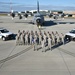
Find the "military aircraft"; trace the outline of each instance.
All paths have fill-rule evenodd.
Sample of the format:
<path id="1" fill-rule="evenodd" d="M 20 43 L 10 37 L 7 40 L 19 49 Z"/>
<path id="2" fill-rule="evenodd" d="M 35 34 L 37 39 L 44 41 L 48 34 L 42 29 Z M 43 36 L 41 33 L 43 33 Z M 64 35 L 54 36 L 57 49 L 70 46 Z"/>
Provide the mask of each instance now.
<path id="1" fill-rule="evenodd" d="M 37 1 L 37 12 L 38 13 L 34 14 L 32 21 L 32 24 L 36 24 L 37 26 L 45 24 L 44 23 L 44 16 L 40 14 L 39 9 L 39 1 Z M 14 10 L 11 11 L 12 21 L 14 19 L 15 15 L 16 14 L 12 11 Z M 19 19 L 22 19 L 21 13 L 18 13 Z M 28 14 L 26 12 L 23 16 L 27 18 L 28 16 Z"/>
<path id="2" fill-rule="evenodd" d="M 37 1 L 37 13 L 35 14 L 34 15 L 32 22 L 32 23 L 37 25 L 37 26 L 45 24 L 44 23 L 44 17 L 41 13 L 40 15 L 39 8 L 39 1 Z"/>

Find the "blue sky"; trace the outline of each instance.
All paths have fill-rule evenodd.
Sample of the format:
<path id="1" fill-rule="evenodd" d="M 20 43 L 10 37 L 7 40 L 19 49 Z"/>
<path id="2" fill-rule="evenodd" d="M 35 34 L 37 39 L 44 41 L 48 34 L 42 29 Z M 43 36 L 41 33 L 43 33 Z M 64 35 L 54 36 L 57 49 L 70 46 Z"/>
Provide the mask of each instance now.
<path id="1" fill-rule="evenodd" d="M 36 7 L 37 1 L 38 0 L 0 0 L 0 11 L 10 11 L 11 9 L 11 8 L 16 11 L 21 11 L 28 10 L 32 10 L 38 8 Z M 39 0 L 40 8 L 41 9 L 55 10 L 75 10 L 75 0 Z M 11 6 L 10 4 L 11 1 Z"/>

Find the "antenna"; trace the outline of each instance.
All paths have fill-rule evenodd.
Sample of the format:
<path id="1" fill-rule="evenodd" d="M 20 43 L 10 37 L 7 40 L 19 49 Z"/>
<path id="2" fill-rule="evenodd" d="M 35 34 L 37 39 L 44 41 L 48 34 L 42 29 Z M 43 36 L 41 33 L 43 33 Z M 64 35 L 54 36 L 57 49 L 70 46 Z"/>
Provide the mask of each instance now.
<path id="1" fill-rule="evenodd" d="M 10 9 L 11 13 L 13 13 L 12 6 L 12 1 L 10 0 Z"/>

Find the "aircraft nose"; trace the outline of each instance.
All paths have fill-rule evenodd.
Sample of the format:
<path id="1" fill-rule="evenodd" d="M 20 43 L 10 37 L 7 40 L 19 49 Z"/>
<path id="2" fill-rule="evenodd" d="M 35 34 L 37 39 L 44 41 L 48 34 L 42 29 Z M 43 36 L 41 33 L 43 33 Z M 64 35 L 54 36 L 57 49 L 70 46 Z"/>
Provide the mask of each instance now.
<path id="1" fill-rule="evenodd" d="M 36 22 L 37 26 L 41 25 L 41 19 L 37 19 Z"/>
<path id="2" fill-rule="evenodd" d="M 41 23 L 41 19 L 37 19 L 36 21 L 39 25 Z"/>

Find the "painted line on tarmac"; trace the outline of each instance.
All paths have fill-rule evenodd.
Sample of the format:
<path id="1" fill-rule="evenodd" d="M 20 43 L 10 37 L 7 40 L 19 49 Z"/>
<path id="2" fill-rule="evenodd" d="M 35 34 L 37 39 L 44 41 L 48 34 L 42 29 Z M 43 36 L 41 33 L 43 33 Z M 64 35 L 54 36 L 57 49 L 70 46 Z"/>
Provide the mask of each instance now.
<path id="1" fill-rule="evenodd" d="M 2 22 L 0 22 L 0 23 L 4 23 Z"/>
<path id="2" fill-rule="evenodd" d="M 31 46 L 15 54 L 4 59 L 0 60 L 0 64 L 10 60 L 21 55 L 26 52 L 33 48 L 33 45 L 31 45 Z"/>
<path id="3" fill-rule="evenodd" d="M 75 57 L 75 53 L 73 53 L 64 49 L 60 48 L 56 48 L 59 50 L 65 53 L 74 57 Z"/>

